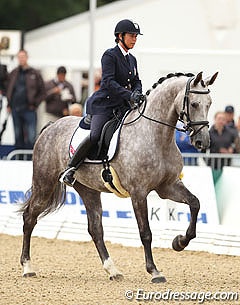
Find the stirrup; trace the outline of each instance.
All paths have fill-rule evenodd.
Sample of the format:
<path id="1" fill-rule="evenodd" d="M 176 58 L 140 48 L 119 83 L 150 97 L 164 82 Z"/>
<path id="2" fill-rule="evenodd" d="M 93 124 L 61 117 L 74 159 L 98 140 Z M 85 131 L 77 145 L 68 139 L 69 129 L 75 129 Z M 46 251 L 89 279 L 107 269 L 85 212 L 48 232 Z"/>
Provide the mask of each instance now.
<path id="1" fill-rule="evenodd" d="M 74 177 L 73 180 L 71 183 L 66 181 L 64 181 L 64 179 L 69 172 L 73 170 L 74 171 L 77 169 L 74 167 L 70 167 L 72 168 L 69 168 L 66 170 L 65 171 L 60 177 L 59 180 L 60 182 L 72 187 L 73 187 L 74 184 L 76 180 Z"/>

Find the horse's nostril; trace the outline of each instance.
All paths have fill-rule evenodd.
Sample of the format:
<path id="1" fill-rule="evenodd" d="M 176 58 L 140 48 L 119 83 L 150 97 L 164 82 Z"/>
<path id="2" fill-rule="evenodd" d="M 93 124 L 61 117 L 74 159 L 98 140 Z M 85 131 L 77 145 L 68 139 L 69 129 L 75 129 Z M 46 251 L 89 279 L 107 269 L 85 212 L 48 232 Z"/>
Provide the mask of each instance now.
<path id="1" fill-rule="evenodd" d="M 197 149 L 201 149 L 202 147 L 202 142 L 200 141 L 196 141 L 195 146 Z"/>

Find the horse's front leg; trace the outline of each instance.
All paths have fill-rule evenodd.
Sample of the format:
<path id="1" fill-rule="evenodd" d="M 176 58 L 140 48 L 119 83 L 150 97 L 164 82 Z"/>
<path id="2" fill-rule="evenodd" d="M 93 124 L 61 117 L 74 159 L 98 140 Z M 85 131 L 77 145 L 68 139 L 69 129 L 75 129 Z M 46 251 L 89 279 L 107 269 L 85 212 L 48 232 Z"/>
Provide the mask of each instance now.
<path id="1" fill-rule="evenodd" d="M 87 212 L 88 224 L 88 231 L 91 236 L 94 243 L 96 247 L 101 260 L 103 265 L 104 270 L 108 273 L 111 280 L 120 280 L 124 277 L 118 270 L 115 266 L 111 258 L 110 257 L 104 242 L 103 236 L 102 215 L 102 206 L 100 196 L 100 192 L 90 189 L 76 182 L 74 187 L 79 194 L 82 198 Z"/>
<path id="2" fill-rule="evenodd" d="M 172 244 L 173 249 L 177 251 L 181 251 L 189 244 L 190 240 L 196 237 L 196 226 L 198 213 L 200 208 L 200 204 L 198 198 L 191 193 L 184 185 L 179 178 L 176 183 L 166 186 L 166 185 L 159 187 L 156 191 L 161 198 L 165 198 L 170 199 L 177 202 L 181 202 L 189 205 L 191 217 L 189 225 L 185 236 L 180 235 L 176 236 L 173 241 Z"/>
<path id="3" fill-rule="evenodd" d="M 152 276 L 152 280 L 150 280 L 154 283 L 166 282 L 166 279 L 157 269 L 153 259 L 151 246 L 152 240 L 152 234 L 150 228 L 148 219 L 148 215 L 147 202 L 146 197 L 142 199 L 132 197 L 132 202 L 139 230 L 141 240 L 144 247 L 146 266 L 147 272 L 151 274 Z"/>

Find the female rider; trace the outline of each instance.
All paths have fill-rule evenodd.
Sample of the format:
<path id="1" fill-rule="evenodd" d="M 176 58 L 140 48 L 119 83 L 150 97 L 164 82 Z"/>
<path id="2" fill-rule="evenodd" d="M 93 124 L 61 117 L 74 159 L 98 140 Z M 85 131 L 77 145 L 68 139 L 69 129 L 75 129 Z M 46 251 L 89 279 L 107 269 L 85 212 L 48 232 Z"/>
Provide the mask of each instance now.
<path id="1" fill-rule="evenodd" d="M 117 23 L 114 33 L 117 45 L 113 48 L 106 50 L 103 55 L 101 60 L 102 70 L 102 77 L 100 89 L 87 99 L 86 113 L 92 116 L 90 130 L 91 128 L 90 136 L 85 139 L 79 146 L 70 161 L 67 168 L 59 180 L 72 187 L 75 181 L 74 176 L 75 172 L 83 162 L 91 147 L 97 143 L 100 137 L 102 128 L 106 122 L 110 120 L 114 115 L 115 110 L 124 113 L 131 108 L 130 104 L 138 104 L 142 97 L 142 86 L 141 81 L 139 78 L 136 58 L 128 51 L 133 48 L 137 40 L 137 35 L 141 35 L 139 25 L 127 19 L 124 19 Z"/>

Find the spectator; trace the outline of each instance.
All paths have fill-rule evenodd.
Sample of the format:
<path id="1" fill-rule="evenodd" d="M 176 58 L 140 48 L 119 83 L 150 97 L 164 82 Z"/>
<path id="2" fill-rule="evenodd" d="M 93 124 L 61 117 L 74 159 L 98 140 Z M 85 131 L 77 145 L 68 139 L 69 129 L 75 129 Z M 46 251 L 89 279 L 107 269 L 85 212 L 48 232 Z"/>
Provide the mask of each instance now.
<path id="1" fill-rule="evenodd" d="M 238 136 L 231 127 L 228 127 L 226 123 L 227 123 L 225 113 L 223 112 L 217 112 L 214 117 L 214 123 L 212 127 L 210 129 L 210 153 L 221 153 L 228 154 L 239 153 L 240 151 L 240 140 Z M 231 163 L 231 159 L 220 158 L 219 160 L 215 159 L 211 164 L 214 169 L 221 169 L 225 165 L 230 165 Z"/>
<path id="2" fill-rule="evenodd" d="M 176 142 L 177 145 L 179 149 L 182 153 L 198 153 L 198 151 L 191 143 L 191 141 L 189 135 L 185 132 L 183 132 L 176 130 L 175 134 Z M 184 162 L 184 165 L 197 165 L 197 158 L 193 157 L 185 157 L 183 158 Z M 178 121 L 177 127 L 179 128 L 183 127 L 183 123 L 179 122 Z"/>
<path id="3" fill-rule="evenodd" d="M 44 120 L 47 124 L 48 121 L 55 121 L 64 116 L 68 115 L 69 111 L 68 109 L 69 105 L 76 102 L 76 99 L 74 89 L 71 83 L 66 80 L 66 76 L 67 72 L 65 66 L 60 66 L 57 70 L 56 78 L 50 80 L 45 83 L 46 93 L 46 112 L 44 115 Z"/>
<path id="4" fill-rule="evenodd" d="M 83 108 L 85 107 L 85 103 L 88 96 L 88 77 L 89 77 L 87 72 L 83 72 L 82 75 L 82 87 L 81 98 L 80 102 Z"/>
<path id="5" fill-rule="evenodd" d="M 83 113 L 83 109 L 81 104 L 77 103 L 73 103 L 75 104 L 71 104 L 69 107 L 69 115 L 82 117 Z"/>
<path id="6" fill-rule="evenodd" d="M 86 103 L 85 103 L 88 97 L 89 82 L 88 77 L 88 73 L 83 73 L 82 78 L 82 97 L 80 103 L 82 104 L 84 111 L 82 112 L 86 113 Z M 100 67 L 99 69 L 96 69 L 94 75 L 94 92 L 100 89 L 102 75 L 102 71 Z"/>
<path id="7" fill-rule="evenodd" d="M 226 126 L 230 127 L 237 136 L 238 133 L 237 128 L 235 124 L 234 117 L 234 107 L 230 105 L 229 105 L 225 107 L 226 124 Z"/>
<path id="8" fill-rule="evenodd" d="M 18 52 L 17 57 L 19 65 L 9 74 L 7 87 L 8 111 L 12 113 L 15 136 L 15 147 L 18 149 L 32 149 L 36 139 L 36 133 L 37 113 L 36 111 L 39 105 L 45 98 L 45 89 L 42 77 L 39 71 L 28 65 L 28 55 L 27 51 L 23 49 Z"/>
<path id="9" fill-rule="evenodd" d="M 101 67 L 99 70 L 98 68 L 95 72 L 94 77 L 94 91 L 96 91 L 100 89 L 102 74 Z"/>
<path id="10" fill-rule="evenodd" d="M 6 65 L 0 64 L 0 93 L 1 95 L 5 95 L 6 93 L 6 88 L 8 76 L 7 67 Z"/>
<path id="11" fill-rule="evenodd" d="M 6 94 L 6 87 L 8 75 L 7 70 L 7 66 L 0 63 L 0 113 L 1 115 L 1 111 L 3 106 L 3 96 L 7 95 Z M 0 139 L 0 144 L 1 142 L 1 137 Z"/>
<path id="12" fill-rule="evenodd" d="M 239 115 L 236 126 L 238 132 L 239 138 L 240 136 L 240 117 Z"/>

